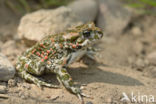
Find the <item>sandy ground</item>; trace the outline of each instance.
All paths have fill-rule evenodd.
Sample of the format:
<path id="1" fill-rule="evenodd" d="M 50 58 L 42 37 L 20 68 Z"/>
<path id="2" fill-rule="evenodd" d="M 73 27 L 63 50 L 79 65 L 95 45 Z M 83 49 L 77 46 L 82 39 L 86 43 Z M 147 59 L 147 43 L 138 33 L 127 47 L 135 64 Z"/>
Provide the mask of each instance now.
<path id="1" fill-rule="evenodd" d="M 127 28 L 120 36 L 116 37 L 112 36 L 108 37 L 105 37 L 95 46 L 101 49 L 97 54 L 96 61 L 92 60 L 88 58 L 84 58 L 83 61 L 77 62 L 70 66 L 68 70 L 72 77 L 74 81 L 84 87 L 83 92 L 91 96 L 93 98 L 84 98 L 85 104 L 130 104 L 130 102 L 122 102 L 123 93 L 125 93 L 131 98 L 132 92 L 136 97 L 137 102 L 142 95 L 147 95 L 146 99 L 142 100 L 147 100 L 147 104 L 150 104 L 148 101 L 152 97 L 149 95 L 155 96 L 155 103 L 151 103 L 152 104 L 156 104 L 156 77 L 153 77 L 155 73 L 150 72 L 150 67 L 156 67 L 142 62 L 140 64 L 136 64 L 138 59 L 146 59 L 147 54 L 155 50 L 156 46 L 155 36 L 156 22 L 154 16 L 141 16 L 136 18 L 132 22 Z M 74 95 L 65 90 L 65 88 L 56 89 L 50 88 L 38 88 L 35 84 L 28 83 L 16 76 L 8 85 L 8 91 L 7 95 L 10 97 L 7 99 L 0 99 L 0 104 L 80 104 L 79 99 Z M 13 34 L 12 30 L 15 32 L 17 24 L 16 22 L 12 27 L 11 23 L 6 25 L 6 27 L 4 28 L 4 25 L 0 25 L 6 30 L 10 31 L 10 35 L 6 36 L 11 38 L 3 38 L 2 43 L 2 47 L 9 41 L 15 41 L 16 37 L 16 33 Z M 56 80 L 55 75 L 47 75 L 40 77 L 52 83 L 57 84 L 59 83 Z M 12 55 L 9 56 L 7 52 L 3 48 L 1 52 L 8 56 L 8 57 L 14 65 L 18 52 L 16 52 Z M 15 50 L 18 50 L 20 54 L 21 52 L 27 48 L 22 44 L 19 45 L 15 42 L 17 46 Z M 136 31 L 133 30 L 134 27 L 138 27 L 141 28 L 141 34 L 136 35 Z M 145 101 L 140 103 L 141 104 L 145 104 Z M 7 32 L 3 30 L 1 32 Z M 9 48 L 8 46 L 4 48 Z M 141 66 L 143 63 L 143 67 Z"/>

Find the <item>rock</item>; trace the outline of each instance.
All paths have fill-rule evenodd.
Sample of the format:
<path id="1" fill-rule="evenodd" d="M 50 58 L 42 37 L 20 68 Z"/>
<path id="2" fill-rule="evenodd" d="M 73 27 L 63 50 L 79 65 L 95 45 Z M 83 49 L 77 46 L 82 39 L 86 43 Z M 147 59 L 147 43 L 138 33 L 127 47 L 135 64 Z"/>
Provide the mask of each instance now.
<path id="1" fill-rule="evenodd" d="M 3 94 L 7 92 L 7 90 L 6 86 L 2 85 L 0 85 L 0 94 Z"/>
<path id="2" fill-rule="evenodd" d="M 141 36 L 142 35 L 142 31 L 140 27 L 134 26 L 131 31 L 134 36 Z"/>
<path id="3" fill-rule="evenodd" d="M 21 53 L 21 50 L 17 48 L 16 42 L 12 40 L 10 40 L 6 42 L 5 41 L 4 45 L 3 45 L 1 50 L 3 51 L 1 51 L 6 57 L 7 55 L 7 57 L 14 65 L 16 62 L 15 63 L 17 56 L 18 55 Z M 24 48 L 23 46 L 22 48 Z"/>
<path id="4" fill-rule="evenodd" d="M 51 97 L 49 98 L 53 101 L 58 99 L 60 97 L 58 96 L 54 96 L 56 97 Z"/>
<path id="5" fill-rule="evenodd" d="M 128 9 L 122 6 L 119 1 L 115 0 L 99 0 L 99 4 L 100 8 L 98 17 L 97 18 L 97 26 L 102 27 L 100 28 L 104 28 L 103 29 L 107 35 L 112 35 L 116 34 L 114 35 L 120 34 L 123 30 L 128 24 L 130 22 L 132 15 L 130 14 L 132 14 L 130 10 L 131 9 Z"/>
<path id="6" fill-rule="evenodd" d="M 31 13 L 28 14 L 23 17 L 22 18 L 19 25 L 18 30 L 18 34 L 20 38 L 23 38 L 28 40 L 37 41 L 41 40 L 41 39 L 47 35 L 57 33 L 62 32 L 67 29 L 67 28 L 80 23 L 77 18 L 74 14 L 70 8 L 66 7 L 59 7 L 59 8 L 51 10 L 39 10 L 35 12 Z"/>
<path id="7" fill-rule="evenodd" d="M 4 94 L 0 94 L 0 98 L 7 99 L 9 98 L 9 96 Z"/>
<path id="8" fill-rule="evenodd" d="M 15 87 L 17 83 L 16 82 L 14 79 L 10 79 L 8 82 L 8 86 L 11 87 Z"/>
<path id="9" fill-rule="evenodd" d="M 78 19 L 84 23 L 91 22 L 89 21 L 94 21 L 97 15 L 98 11 L 99 7 L 98 9 L 98 4 L 96 0 L 77 0 L 68 5 L 68 7 L 72 9 L 73 13 L 75 13 Z"/>
<path id="10" fill-rule="evenodd" d="M 15 73 L 15 68 L 13 66 L 5 56 L 1 53 L 0 54 L 0 81 L 7 81 L 12 78 L 14 77 Z"/>
<path id="11" fill-rule="evenodd" d="M 153 52 L 147 55 L 147 60 L 148 60 L 150 64 L 156 65 L 156 52 Z"/>
<path id="12" fill-rule="evenodd" d="M 93 103 L 89 101 L 90 102 L 85 103 L 88 104 L 93 104 Z"/>
<path id="13" fill-rule="evenodd" d="M 135 65 L 136 63 L 136 67 L 135 68 L 139 71 L 143 71 L 146 66 L 148 65 L 148 61 L 147 60 L 139 59 L 141 58 L 137 59 Z"/>

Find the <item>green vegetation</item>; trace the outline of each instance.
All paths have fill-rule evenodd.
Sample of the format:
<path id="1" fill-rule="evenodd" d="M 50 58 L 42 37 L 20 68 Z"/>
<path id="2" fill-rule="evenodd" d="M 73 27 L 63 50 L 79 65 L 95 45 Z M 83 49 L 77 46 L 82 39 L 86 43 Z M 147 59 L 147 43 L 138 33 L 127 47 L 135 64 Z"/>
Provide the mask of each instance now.
<path id="1" fill-rule="evenodd" d="M 121 0 L 126 3 L 126 5 L 130 6 L 131 7 L 138 9 L 136 10 L 143 12 L 141 13 L 145 13 L 156 14 L 152 11 L 151 10 L 155 8 L 156 8 L 156 0 Z"/>
<path id="2" fill-rule="evenodd" d="M 25 13 L 29 12 L 42 8 L 52 8 L 63 5 L 66 5 L 70 2 L 74 0 L 5 0 L 5 5 L 13 11 L 14 13 L 19 14 L 25 14 Z"/>

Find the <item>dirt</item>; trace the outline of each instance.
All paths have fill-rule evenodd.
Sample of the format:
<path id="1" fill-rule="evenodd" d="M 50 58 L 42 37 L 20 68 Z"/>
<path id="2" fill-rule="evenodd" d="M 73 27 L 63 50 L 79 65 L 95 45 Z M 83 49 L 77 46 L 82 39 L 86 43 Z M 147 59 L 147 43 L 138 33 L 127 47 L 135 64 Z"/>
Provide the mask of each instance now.
<path id="1" fill-rule="evenodd" d="M 152 69 L 156 67 L 150 64 L 146 57 L 151 52 L 155 51 L 156 47 L 155 28 L 156 30 L 156 18 L 153 16 L 143 15 L 145 16 L 139 16 L 134 18 L 129 25 L 121 35 L 115 36 L 105 36 L 96 46 L 101 50 L 97 54 L 95 61 L 85 57 L 83 61 L 77 62 L 71 65 L 68 70 L 72 77 L 75 82 L 83 86 L 83 92 L 87 94 L 93 98 L 84 98 L 85 104 L 128 104 L 131 102 L 122 102 L 121 100 L 123 97 L 123 93 L 127 94 L 130 99 L 133 93 L 136 97 L 137 95 L 136 99 L 138 102 L 142 95 L 148 95 L 141 104 L 145 104 L 145 99 L 147 100 L 147 104 L 150 104 L 149 100 L 151 97 L 151 95 L 155 97 L 155 104 L 156 102 L 156 76 L 152 75 L 155 74 Z M 0 104 L 62 104 L 80 104 L 79 99 L 74 95 L 70 93 L 63 87 L 59 89 L 47 88 L 46 87 L 40 88 L 33 84 L 26 82 L 20 78 L 16 74 L 15 78 L 8 82 L 8 91 L 7 95 L 10 97 L 7 99 L 0 99 Z M 4 38 L 0 37 L 1 43 L 1 52 L 7 56 L 14 65 L 17 57 L 21 53 L 28 48 L 18 38 L 16 33 L 16 29 L 18 25 L 18 19 L 15 19 L 16 22 L 4 23 L 1 26 L 0 32 Z M 56 80 L 55 75 L 51 74 L 40 77 L 52 83 L 57 84 L 59 83 Z M 9 35 L 3 35 L 7 32 L 9 32 Z M 10 51 L 14 49 L 16 51 Z M 14 21 L 14 19 L 11 20 Z"/>

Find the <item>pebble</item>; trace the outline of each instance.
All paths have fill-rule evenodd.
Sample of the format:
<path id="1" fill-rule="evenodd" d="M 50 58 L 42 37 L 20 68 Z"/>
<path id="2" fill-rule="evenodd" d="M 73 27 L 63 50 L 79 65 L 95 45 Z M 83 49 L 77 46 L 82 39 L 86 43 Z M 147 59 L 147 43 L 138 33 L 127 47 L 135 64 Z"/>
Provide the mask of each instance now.
<path id="1" fill-rule="evenodd" d="M 142 35 L 142 31 L 140 27 L 134 26 L 131 31 L 133 35 L 137 36 L 141 36 Z"/>
<path id="2" fill-rule="evenodd" d="M 7 89 L 6 86 L 2 85 L 0 85 L 0 94 L 4 94 L 7 93 Z"/>
<path id="3" fill-rule="evenodd" d="M 138 71 L 143 71 L 143 70 L 148 64 L 149 63 L 145 60 L 141 59 L 137 59 L 136 62 L 136 66 Z"/>
<path id="4" fill-rule="evenodd" d="M 90 101 L 85 104 L 94 104 Z"/>
<path id="5" fill-rule="evenodd" d="M 8 82 L 8 86 L 11 87 L 15 87 L 17 84 L 15 80 L 14 79 L 10 79 Z"/>

